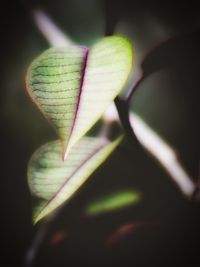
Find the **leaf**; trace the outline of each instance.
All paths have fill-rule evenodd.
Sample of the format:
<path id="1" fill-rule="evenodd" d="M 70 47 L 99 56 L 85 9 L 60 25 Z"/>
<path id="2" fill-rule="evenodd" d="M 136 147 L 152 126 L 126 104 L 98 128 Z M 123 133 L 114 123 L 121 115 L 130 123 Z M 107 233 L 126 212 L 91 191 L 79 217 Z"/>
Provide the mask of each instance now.
<path id="1" fill-rule="evenodd" d="M 112 100 L 118 95 L 125 83 L 132 68 L 133 54 L 132 47 L 128 40 L 119 36 L 113 36 L 111 37 L 106 37 L 102 39 L 90 49 L 80 46 L 70 46 L 63 48 L 52 48 L 46 51 L 33 62 L 28 70 L 26 81 L 26 85 L 28 93 L 44 115 L 53 125 L 57 131 L 62 143 L 62 155 L 65 159 L 70 148 L 96 123 Z"/>
<path id="2" fill-rule="evenodd" d="M 83 137 L 70 151 L 66 160 L 64 161 L 60 158 L 61 148 L 59 141 L 56 141 L 48 143 L 39 148 L 33 155 L 29 163 L 28 170 L 28 179 L 30 188 L 32 193 L 41 199 L 41 203 L 36 207 L 36 211 L 34 217 L 34 221 L 35 223 L 47 215 L 59 206 L 65 201 L 69 199 L 73 194 L 86 180 L 102 163 L 106 159 L 119 143 L 121 141 L 121 137 L 117 138 L 115 141 L 111 142 L 106 139 L 90 137 Z"/>
<path id="3" fill-rule="evenodd" d="M 130 190 L 126 190 L 128 191 L 122 191 L 114 193 L 110 195 L 104 197 L 92 203 L 86 207 L 86 214 L 92 216 L 90 215 L 95 215 L 113 211 L 116 210 L 121 209 L 125 207 L 133 205 L 137 203 L 141 200 L 141 194 L 136 191 Z"/>

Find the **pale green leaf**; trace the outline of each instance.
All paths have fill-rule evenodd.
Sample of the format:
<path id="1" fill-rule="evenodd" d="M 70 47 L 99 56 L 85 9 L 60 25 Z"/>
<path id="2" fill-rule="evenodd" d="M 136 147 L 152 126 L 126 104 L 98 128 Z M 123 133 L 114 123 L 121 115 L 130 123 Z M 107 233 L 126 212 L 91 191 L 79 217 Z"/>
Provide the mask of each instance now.
<path id="1" fill-rule="evenodd" d="M 28 70 L 26 82 L 28 93 L 47 119 L 51 122 L 58 133 L 62 143 L 62 154 L 64 159 L 70 149 L 95 123 L 101 116 L 110 103 L 119 93 L 122 89 L 127 79 L 132 68 L 133 56 L 133 50 L 131 45 L 127 39 L 119 36 L 111 36 L 102 39 L 89 49 L 81 46 L 69 46 L 65 48 L 52 48 L 46 51 L 33 62 Z"/>
<path id="2" fill-rule="evenodd" d="M 119 143 L 121 141 L 121 137 L 117 138 L 115 141 L 111 142 L 106 139 L 90 137 L 84 137 L 78 142 L 77 142 L 69 152 L 67 159 L 64 161 L 60 158 L 61 148 L 59 141 L 50 142 L 38 149 L 33 155 L 29 163 L 28 170 L 28 179 L 31 192 L 43 200 L 36 209 L 36 212 L 34 220 L 36 222 L 51 212 L 72 196 L 73 194 L 86 180 L 95 170 L 110 154 Z"/>

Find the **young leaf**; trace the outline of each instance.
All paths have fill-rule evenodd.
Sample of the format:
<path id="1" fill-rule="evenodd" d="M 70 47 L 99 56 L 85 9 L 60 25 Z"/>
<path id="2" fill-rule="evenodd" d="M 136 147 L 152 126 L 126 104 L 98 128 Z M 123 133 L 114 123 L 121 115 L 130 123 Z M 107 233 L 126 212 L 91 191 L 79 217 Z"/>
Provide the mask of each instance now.
<path id="1" fill-rule="evenodd" d="M 107 139 L 88 137 L 83 137 L 69 152 L 67 160 L 63 161 L 60 159 L 61 147 L 58 141 L 50 142 L 38 149 L 33 155 L 29 163 L 28 170 L 28 179 L 30 188 L 33 194 L 44 200 L 36 208 L 36 212 L 34 216 L 34 222 L 38 221 L 51 212 L 72 196 L 72 195 L 96 169 L 106 159 L 119 143 L 121 140 L 121 136 L 111 143 Z"/>
<path id="2" fill-rule="evenodd" d="M 132 47 L 128 40 L 119 36 L 111 36 L 102 39 L 89 49 L 81 46 L 69 46 L 65 48 L 52 48 L 46 51 L 33 62 L 28 70 L 26 81 L 27 89 L 30 96 L 45 116 L 53 125 L 58 132 L 60 138 L 62 143 L 62 154 L 64 159 L 70 149 L 94 124 L 101 116 L 112 100 L 117 96 L 124 85 L 132 68 L 133 54 Z"/>

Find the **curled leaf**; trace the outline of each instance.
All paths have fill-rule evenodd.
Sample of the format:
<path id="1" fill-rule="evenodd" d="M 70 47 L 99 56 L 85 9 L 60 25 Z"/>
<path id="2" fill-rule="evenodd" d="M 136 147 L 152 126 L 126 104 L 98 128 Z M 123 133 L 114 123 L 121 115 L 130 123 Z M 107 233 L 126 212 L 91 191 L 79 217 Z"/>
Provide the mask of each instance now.
<path id="1" fill-rule="evenodd" d="M 42 200 L 35 209 L 34 220 L 35 223 L 50 213 L 73 195 L 73 194 L 102 163 L 110 154 L 119 143 L 121 141 L 121 137 L 117 138 L 115 141 L 111 142 L 106 139 L 89 137 L 83 137 L 70 151 L 66 160 L 64 161 L 60 158 L 61 148 L 59 141 L 56 141 L 48 143 L 39 148 L 33 155 L 29 163 L 28 170 L 28 180 L 31 192 Z"/>
<path id="2" fill-rule="evenodd" d="M 112 100 L 119 94 L 125 83 L 132 68 L 133 56 L 133 52 L 132 47 L 128 40 L 119 36 L 111 36 L 102 39 L 89 49 L 81 46 L 72 45 L 64 48 L 51 48 L 45 52 L 34 61 L 29 68 L 26 79 L 26 85 L 28 93 L 44 115 L 52 124 L 58 133 L 62 143 L 62 152 L 63 158 L 66 158 L 67 154 L 72 146 L 92 127 L 101 116 Z"/>

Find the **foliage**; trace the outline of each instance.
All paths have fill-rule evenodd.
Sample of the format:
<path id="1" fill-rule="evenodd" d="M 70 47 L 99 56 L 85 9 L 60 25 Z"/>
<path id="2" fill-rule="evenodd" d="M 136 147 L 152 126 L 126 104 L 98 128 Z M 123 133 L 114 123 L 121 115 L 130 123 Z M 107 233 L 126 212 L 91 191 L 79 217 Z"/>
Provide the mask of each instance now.
<path id="1" fill-rule="evenodd" d="M 80 46 L 73 45 L 63 48 L 51 48 L 38 57 L 31 65 L 28 70 L 26 82 L 28 92 L 32 99 L 47 119 L 51 123 L 58 133 L 61 143 L 57 141 L 46 145 L 39 149 L 33 156 L 29 164 L 28 175 L 29 182 L 32 193 L 46 200 L 40 204 L 35 216 L 35 222 L 47 215 L 71 196 L 94 170 L 99 166 L 118 144 L 120 139 L 110 142 L 101 138 L 93 138 L 83 137 L 102 115 L 105 110 L 122 89 L 127 79 L 132 68 L 133 56 L 133 50 L 131 44 L 126 38 L 118 36 L 111 37 L 106 37 L 99 41 L 90 49 Z"/>

